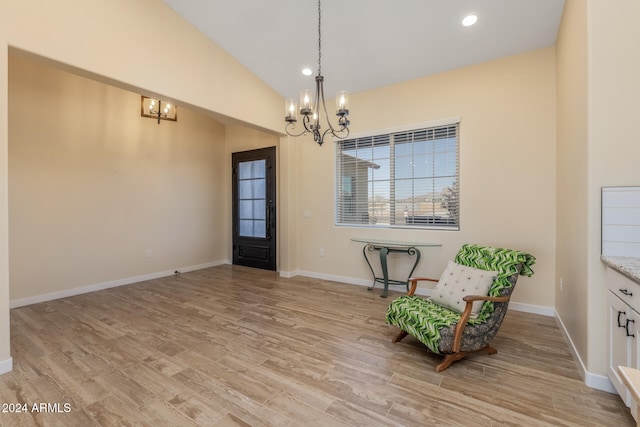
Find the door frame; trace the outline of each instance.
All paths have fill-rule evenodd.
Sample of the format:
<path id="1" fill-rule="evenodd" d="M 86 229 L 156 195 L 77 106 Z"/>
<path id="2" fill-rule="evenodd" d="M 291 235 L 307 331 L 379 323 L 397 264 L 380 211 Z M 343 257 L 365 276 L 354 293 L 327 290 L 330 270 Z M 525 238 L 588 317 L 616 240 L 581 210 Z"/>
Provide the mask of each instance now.
<path id="1" fill-rule="evenodd" d="M 278 260 L 277 251 L 277 191 L 276 146 L 262 148 L 232 153 L 232 264 L 277 271 Z M 237 164 L 244 161 L 266 160 L 266 201 L 265 206 L 266 238 L 240 236 L 237 168 Z"/>

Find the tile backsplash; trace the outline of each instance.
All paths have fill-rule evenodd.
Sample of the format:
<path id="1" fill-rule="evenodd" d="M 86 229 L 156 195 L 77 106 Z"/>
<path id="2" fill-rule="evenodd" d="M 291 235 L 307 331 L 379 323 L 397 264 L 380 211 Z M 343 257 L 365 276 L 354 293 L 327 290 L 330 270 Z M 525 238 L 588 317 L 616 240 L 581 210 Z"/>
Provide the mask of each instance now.
<path id="1" fill-rule="evenodd" d="M 629 186 L 625 187 L 602 187 L 602 255 L 611 256 L 640 257 L 640 186 Z"/>

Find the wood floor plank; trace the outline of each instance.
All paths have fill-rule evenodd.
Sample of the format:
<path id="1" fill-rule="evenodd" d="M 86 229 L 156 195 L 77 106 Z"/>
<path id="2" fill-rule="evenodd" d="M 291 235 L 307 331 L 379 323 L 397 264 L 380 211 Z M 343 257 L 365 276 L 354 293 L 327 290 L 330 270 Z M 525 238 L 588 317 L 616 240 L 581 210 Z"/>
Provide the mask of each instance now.
<path id="1" fill-rule="evenodd" d="M 403 293 L 391 290 L 387 300 L 363 287 L 304 277 L 286 279 L 273 272 L 226 265 L 18 308 L 11 310 L 11 345 L 14 371 L 0 377 L 0 402 L 70 404 L 69 413 L 46 412 L 0 413 L 0 426 L 218 426 L 429 426 L 632 426 L 636 424 L 619 397 L 586 387 L 554 318 L 510 311 L 494 342 L 498 355 L 480 354 L 455 363 L 441 374 L 433 370 L 440 360 L 412 336 L 397 344 L 390 342 L 397 330 L 385 324 L 384 317 L 390 299 Z"/>
<path id="2" fill-rule="evenodd" d="M 319 410 L 310 406 L 299 400 L 296 396 L 286 393 L 278 393 L 270 399 L 268 403 L 270 407 L 281 412 L 288 413 L 290 417 L 293 421 L 292 425 L 296 425 L 295 420 L 303 421 L 305 425 L 312 426 L 348 427 L 350 425 L 341 421 L 341 420 L 330 415 L 323 410 Z"/>

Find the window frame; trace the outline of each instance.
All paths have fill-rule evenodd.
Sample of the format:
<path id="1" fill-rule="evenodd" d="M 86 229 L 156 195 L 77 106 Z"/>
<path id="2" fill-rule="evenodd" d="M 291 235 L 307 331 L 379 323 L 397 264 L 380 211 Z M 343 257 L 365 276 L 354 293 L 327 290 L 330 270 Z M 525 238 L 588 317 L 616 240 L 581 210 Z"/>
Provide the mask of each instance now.
<path id="1" fill-rule="evenodd" d="M 339 227 L 378 228 L 394 228 L 422 230 L 460 231 L 460 208 L 460 116 L 446 119 L 391 128 L 353 134 L 348 138 L 336 141 L 334 195 L 334 224 Z M 395 167 L 400 157 L 396 155 L 395 150 L 396 146 L 408 142 L 396 141 L 403 134 L 416 135 L 423 131 L 436 133 L 440 130 L 447 129 L 455 126 L 455 161 L 449 167 L 455 167 L 454 175 L 445 175 L 454 180 L 450 188 L 454 188 L 457 193 L 454 199 L 456 212 L 454 218 L 454 222 L 437 223 L 439 217 L 435 215 L 425 217 L 425 222 L 408 223 L 405 209 L 405 223 L 397 223 L 398 213 L 396 206 L 395 191 L 401 181 L 410 181 L 412 186 L 419 179 L 412 175 L 410 178 L 399 178 L 395 171 Z M 372 152 L 377 141 L 383 141 L 388 140 L 388 158 L 381 158 L 389 161 L 389 194 L 388 201 L 389 223 L 372 223 L 369 217 L 377 192 L 370 190 L 376 181 L 372 176 L 379 167 L 375 162 L 374 154 L 371 159 L 359 158 L 353 161 L 353 156 L 345 152 L 345 144 L 354 144 L 359 147 L 358 142 L 364 140 L 366 145 L 367 138 L 371 140 Z M 359 185 L 361 189 L 365 182 L 361 175 L 361 171 L 355 176 L 345 175 L 345 168 L 352 166 L 358 171 L 356 162 L 372 163 L 368 167 L 372 172 L 367 171 L 366 185 L 367 193 L 366 209 L 362 208 L 362 199 L 358 202 L 352 193 L 347 201 L 344 191 L 345 178 L 355 181 L 350 186 L 351 193 Z M 434 172 L 424 178 L 431 180 L 443 179 L 443 176 L 436 173 L 434 167 Z M 424 140 L 428 142 L 444 139 L 435 136 Z M 414 144 L 423 141 L 413 140 L 408 144 Z M 416 197 L 413 189 L 411 198 Z M 435 151 L 431 156 L 435 161 Z M 350 218 L 346 215 L 350 213 L 354 215 Z M 352 211 L 346 211 L 351 205 Z M 344 160 L 345 156 L 351 159 Z M 362 216 L 359 220 L 353 219 Z"/>

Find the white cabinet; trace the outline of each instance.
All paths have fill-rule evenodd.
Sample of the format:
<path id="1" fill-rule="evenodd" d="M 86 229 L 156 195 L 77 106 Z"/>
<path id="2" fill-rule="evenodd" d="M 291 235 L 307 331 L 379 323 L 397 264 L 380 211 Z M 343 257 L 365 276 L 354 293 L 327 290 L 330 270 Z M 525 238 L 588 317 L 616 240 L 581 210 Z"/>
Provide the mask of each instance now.
<path id="1" fill-rule="evenodd" d="M 608 375 L 614 386 L 628 407 L 630 403 L 630 396 L 618 373 L 617 366 L 627 366 L 632 367 L 632 350 L 635 346 L 633 341 L 635 337 L 629 336 L 627 329 L 632 326 L 628 324 L 635 320 L 631 308 L 612 293 L 610 292 L 608 297 L 609 301 L 609 324 L 610 328 L 609 345 L 609 358 Z"/>
<path id="2" fill-rule="evenodd" d="M 627 406 L 631 407 L 631 413 L 636 416 L 636 405 L 621 379 L 618 370 L 618 366 L 625 366 L 640 369 L 640 284 L 609 267 L 606 278 L 608 290 L 609 316 L 609 331 L 608 376 L 616 389 Z"/>

